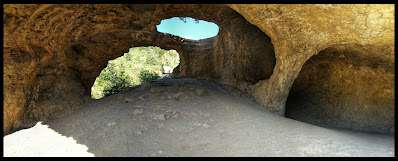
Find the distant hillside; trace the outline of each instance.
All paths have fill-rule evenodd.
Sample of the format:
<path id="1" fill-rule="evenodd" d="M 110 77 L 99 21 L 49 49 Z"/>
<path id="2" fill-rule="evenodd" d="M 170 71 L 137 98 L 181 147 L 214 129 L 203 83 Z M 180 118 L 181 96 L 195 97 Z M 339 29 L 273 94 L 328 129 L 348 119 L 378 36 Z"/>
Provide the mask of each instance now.
<path id="1" fill-rule="evenodd" d="M 158 47 L 149 46 L 151 47 L 140 47 L 130 48 L 128 53 L 126 53 L 122 56 L 116 59 L 108 61 L 107 67 L 102 70 L 100 74 L 97 78 L 91 90 L 91 95 L 93 99 L 99 99 L 105 96 L 111 95 L 119 92 L 125 87 L 129 87 L 141 84 L 163 76 L 162 71 L 163 67 L 174 68 L 179 65 L 179 56 L 176 50 L 164 50 Z"/>

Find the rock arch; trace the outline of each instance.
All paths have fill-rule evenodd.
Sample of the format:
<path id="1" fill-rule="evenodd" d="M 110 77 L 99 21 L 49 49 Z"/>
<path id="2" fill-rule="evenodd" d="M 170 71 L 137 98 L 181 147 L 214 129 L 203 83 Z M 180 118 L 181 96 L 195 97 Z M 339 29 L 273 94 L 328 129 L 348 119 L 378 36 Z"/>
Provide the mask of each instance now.
<path id="1" fill-rule="evenodd" d="M 272 69 L 275 62 L 271 40 L 260 30 L 246 21 L 237 13 L 227 6 L 223 5 L 145 5 L 141 4 L 135 5 L 124 4 L 116 5 L 54 5 L 5 5 L 5 24 L 7 32 L 5 38 L 5 62 L 10 62 L 5 64 L 5 88 L 4 129 L 5 133 L 17 128 L 30 126 L 39 120 L 53 119 L 65 115 L 80 105 L 90 100 L 90 89 L 96 78 L 109 60 L 119 57 L 131 47 L 146 46 L 157 46 L 163 49 L 176 49 L 180 54 L 180 64 L 174 72 L 177 77 L 190 77 L 213 80 L 236 87 L 240 86 L 245 87 L 259 80 L 269 77 L 272 73 Z M 215 22 L 221 29 L 218 36 L 198 41 L 192 41 L 168 34 L 163 34 L 156 31 L 156 26 L 163 19 L 170 18 L 175 16 L 190 17 Z M 253 68 L 261 64 L 265 64 L 260 68 Z M 258 45 L 250 46 L 255 40 Z M 245 34 L 252 31 L 255 35 Z M 18 27 L 22 25 L 26 28 Z M 10 43 L 14 41 L 19 43 Z"/>
<path id="2" fill-rule="evenodd" d="M 42 5 L 33 4 L 5 4 L 3 16 L 4 20 L 4 68 L 4 108 L 3 129 L 5 134 L 16 128 L 26 126 L 38 120 L 60 116 L 89 100 L 89 90 L 96 77 L 105 66 L 107 61 L 120 56 L 132 46 L 158 46 L 164 49 L 176 49 L 180 55 L 180 65 L 175 72 L 178 77 L 189 77 L 211 80 L 248 91 L 255 100 L 274 113 L 284 115 L 286 102 L 290 89 L 306 61 L 319 52 L 335 44 L 355 43 L 364 46 L 368 45 L 382 52 L 386 49 L 394 51 L 394 5 L 345 4 L 341 5 L 267 4 L 237 4 L 227 5 L 219 4 L 213 5 L 191 4 L 49 4 Z M 156 32 L 156 26 L 163 19 L 172 17 L 191 17 L 216 23 L 220 28 L 218 36 L 198 42 L 182 40 L 178 37 L 169 38 Z M 392 61 L 395 56 L 383 56 Z"/>
<path id="3" fill-rule="evenodd" d="M 365 46 L 358 44 L 338 44 L 329 47 L 323 50 L 318 54 L 310 58 L 304 65 L 294 83 L 290 91 L 286 107 L 286 116 L 295 119 L 322 126 L 353 129 L 363 131 L 385 133 L 393 133 L 394 119 L 394 82 L 394 64 L 393 59 L 387 59 L 394 56 L 393 47 L 385 48 L 373 47 L 369 45 Z"/>

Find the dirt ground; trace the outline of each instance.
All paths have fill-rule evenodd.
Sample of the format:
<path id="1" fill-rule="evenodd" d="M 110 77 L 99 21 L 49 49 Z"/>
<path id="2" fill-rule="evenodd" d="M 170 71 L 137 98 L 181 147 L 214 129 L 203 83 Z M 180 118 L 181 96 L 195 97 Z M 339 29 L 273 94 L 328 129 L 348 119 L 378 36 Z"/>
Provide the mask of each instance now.
<path id="1" fill-rule="evenodd" d="M 382 156 L 393 157 L 395 152 L 394 143 L 394 136 L 337 129 L 329 129 L 301 122 L 272 114 L 255 102 L 244 92 L 225 86 L 210 82 L 192 79 L 165 79 L 147 84 L 98 100 L 93 100 L 83 105 L 72 113 L 63 117 L 48 121 L 40 122 L 31 128 L 18 131 L 3 137 L 4 145 L 4 156 L 111 156 L 173 157 L 210 156 L 287 156 L 291 157 L 302 156 L 352 156 L 371 157 Z"/>

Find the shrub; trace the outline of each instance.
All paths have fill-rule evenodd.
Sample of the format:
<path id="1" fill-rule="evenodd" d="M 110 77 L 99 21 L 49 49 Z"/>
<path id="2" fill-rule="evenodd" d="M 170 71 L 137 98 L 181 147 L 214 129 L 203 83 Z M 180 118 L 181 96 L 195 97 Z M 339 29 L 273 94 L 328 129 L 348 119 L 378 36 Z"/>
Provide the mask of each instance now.
<path id="1" fill-rule="evenodd" d="M 130 85 L 130 83 L 127 78 L 123 77 L 117 77 L 116 82 L 114 82 L 110 84 L 105 86 L 104 89 L 103 94 L 104 92 L 104 96 L 107 96 L 121 92 L 125 87 L 129 87 Z"/>
<path id="2" fill-rule="evenodd" d="M 121 92 L 125 87 L 129 87 L 131 85 L 130 82 L 131 82 L 129 77 L 122 72 L 120 74 L 116 75 L 109 75 L 110 78 L 107 83 L 104 87 L 103 94 L 105 96 L 107 96 Z"/>
<path id="3" fill-rule="evenodd" d="M 150 72 L 149 70 L 141 70 L 139 75 L 140 81 L 141 84 L 145 83 L 150 82 L 160 77 L 159 76 L 158 74 L 154 72 Z"/>

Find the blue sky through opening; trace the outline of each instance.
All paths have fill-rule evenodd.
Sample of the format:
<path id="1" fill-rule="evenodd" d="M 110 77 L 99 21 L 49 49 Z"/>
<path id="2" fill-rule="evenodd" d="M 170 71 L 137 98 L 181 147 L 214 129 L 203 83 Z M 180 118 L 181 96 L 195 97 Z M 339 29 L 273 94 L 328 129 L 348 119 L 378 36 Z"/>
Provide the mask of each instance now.
<path id="1" fill-rule="evenodd" d="M 157 31 L 159 32 L 172 34 L 184 38 L 194 40 L 204 39 L 216 36 L 219 32 L 219 28 L 215 23 L 199 20 L 199 23 L 195 23 L 194 19 L 193 19 L 189 17 L 186 18 L 186 23 L 185 23 L 177 17 L 172 17 L 174 18 L 162 20 L 160 24 L 158 25 L 157 26 Z"/>

